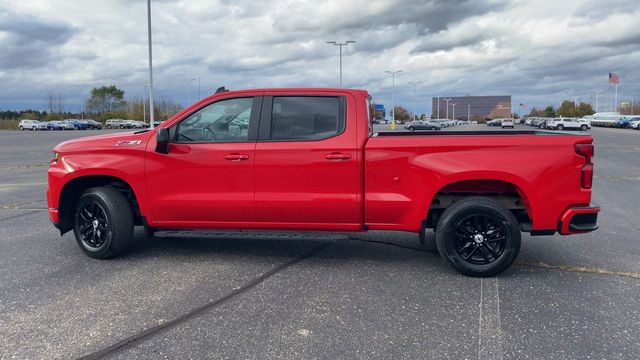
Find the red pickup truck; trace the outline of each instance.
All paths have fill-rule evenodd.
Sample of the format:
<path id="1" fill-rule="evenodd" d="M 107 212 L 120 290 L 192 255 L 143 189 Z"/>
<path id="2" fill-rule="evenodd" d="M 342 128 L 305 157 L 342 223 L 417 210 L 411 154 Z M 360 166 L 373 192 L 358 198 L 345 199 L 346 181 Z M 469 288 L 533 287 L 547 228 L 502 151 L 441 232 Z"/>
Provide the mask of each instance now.
<path id="1" fill-rule="evenodd" d="M 350 232 L 373 230 L 397 230 L 419 233 L 423 242 L 426 228 L 435 228 L 437 248 L 444 260 L 466 276 L 491 276 L 507 268 L 519 253 L 522 231 L 540 235 L 585 233 L 597 229 L 598 206 L 590 205 L 594 149 L 591 135 L 538 131 L 375 132 L 371 118 L 371 97 L 363 90 L 298 88 L 294 89 L 264 89 L 220 92 L 192 105 L 152 130 L 118 133 L 66 141 L 55 147 L 48 173 L 47 201 L 51 220 L 62 234 L 73 229 L 79 246 L 89 257 L 109 258 L 124 250 L 132 240 L 134 226 L 144 226 L 148 234 L 212 229 L 279 230 Z"/>

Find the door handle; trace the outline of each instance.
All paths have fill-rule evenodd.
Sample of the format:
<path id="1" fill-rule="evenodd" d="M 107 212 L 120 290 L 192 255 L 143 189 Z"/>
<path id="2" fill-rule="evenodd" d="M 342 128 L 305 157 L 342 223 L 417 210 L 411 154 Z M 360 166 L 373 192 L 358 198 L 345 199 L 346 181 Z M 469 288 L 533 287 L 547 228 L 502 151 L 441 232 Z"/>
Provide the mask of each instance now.
<path id="1" fill-rule="evenodd" d="M 224 156 L 225 159 L 231 161 L 238 161 L 245 160 L 249 159 L 249 155 L 245 154 L 233 153 L 232 154 L 228 154 Z"/>
<path id="2" fill-rule="evenodd" d="M 325 158 L 329 160 L 347 160 L 351 159 L 351 155 L 347 154 L 339 153 L 333 153 L 325 155 Z"/>

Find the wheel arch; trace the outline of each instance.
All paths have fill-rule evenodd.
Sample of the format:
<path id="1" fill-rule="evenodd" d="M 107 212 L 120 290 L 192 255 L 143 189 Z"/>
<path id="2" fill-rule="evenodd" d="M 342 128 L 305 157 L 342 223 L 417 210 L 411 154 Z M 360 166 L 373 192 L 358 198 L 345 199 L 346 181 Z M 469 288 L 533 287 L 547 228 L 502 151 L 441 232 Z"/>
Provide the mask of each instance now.
<path id="1" fill-rule="evenodd" d="M 425 222 L 428 226 L 433 226 L 437 223 L 438 217 L 448 206 L 457 200 L 472 196 L 480 196 L 497 199 L 507 208 L 518 215 L 517 218 L 521 224 L 525 224 L 523 230 L 528 230 L 533 222 L 533 211 L 530 196 L 529 198 L 527 184 L 523 179 L 512 178 L 504 176 L 465 176 L 442 183 L 434 193 L 431 202 L 428 206 Z M 521 209 L 525 211 L 518 211 Z"/>
<path id="2" fill-rule="evenodd" d="M 134 225 L 142 225 L 142 217 L 138 200 L 139 198 L 130 183 L 120 177 L 109 175 L 84 175 L 72 179 L 65 183 L 60 192 L 58 205 L 59 215 L 59 227 L 61 234 L 73 229 L 74 223 L 74 211 L 75 205 L 80 197 L 87 189 L 95 187 L 108 186 L 113 187 L 125 195 L 131 206 L 134 216 Z"/>

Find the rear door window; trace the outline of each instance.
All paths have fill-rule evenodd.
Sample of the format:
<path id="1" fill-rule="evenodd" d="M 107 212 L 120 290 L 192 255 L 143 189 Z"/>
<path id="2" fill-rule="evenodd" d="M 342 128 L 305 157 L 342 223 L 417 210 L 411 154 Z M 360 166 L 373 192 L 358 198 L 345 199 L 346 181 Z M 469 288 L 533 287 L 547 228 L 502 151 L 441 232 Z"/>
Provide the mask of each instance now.
<path id="1" fill-rule="evenodd" d="M 270 135 L 270 140 L 321 140 L 335 136 L 343 132 L 345 127 L 344 102 L 344 97 L 298 96 L 279 96 L 273 98 Z"/>

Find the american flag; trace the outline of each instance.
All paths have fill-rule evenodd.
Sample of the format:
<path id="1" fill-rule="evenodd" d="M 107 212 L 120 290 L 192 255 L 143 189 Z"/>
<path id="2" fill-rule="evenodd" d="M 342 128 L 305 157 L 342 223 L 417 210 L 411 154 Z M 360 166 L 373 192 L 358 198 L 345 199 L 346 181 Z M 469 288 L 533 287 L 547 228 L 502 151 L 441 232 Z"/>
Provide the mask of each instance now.
<path id="1" fill-rule="evenodd" d="M 618 75 L 614 73 L 609 73 L 609 84 L 619 84 L 620 80 Z"/>

